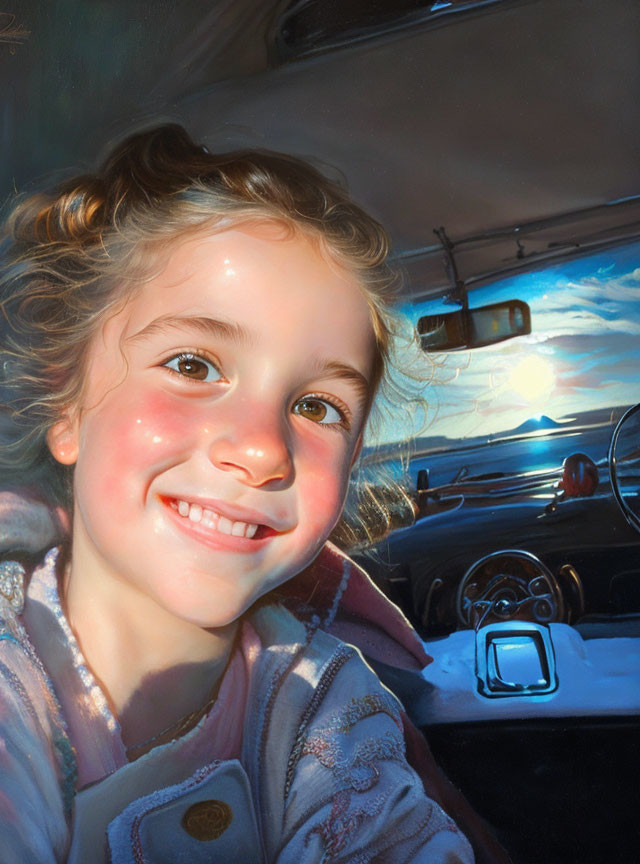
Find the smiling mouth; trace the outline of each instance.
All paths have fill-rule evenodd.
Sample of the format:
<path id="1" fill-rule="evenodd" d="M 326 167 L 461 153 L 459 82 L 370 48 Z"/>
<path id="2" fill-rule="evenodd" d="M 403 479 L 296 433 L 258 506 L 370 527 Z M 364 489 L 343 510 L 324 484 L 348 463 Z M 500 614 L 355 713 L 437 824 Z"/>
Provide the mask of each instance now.
<path id="1" fill-rule="evenodd" d="M 171 508 L 186 523 L 197 525 L 204 529 L 223 535 L 251 540 L 258 540 L 273 536 L 280 533 L 268 525 L 251 523 L 238 520 L 232 520 L 213 510 L 196 503 L 192 503 L 181 499 L 170 498 L 162 496 L 163 503 Z"/>

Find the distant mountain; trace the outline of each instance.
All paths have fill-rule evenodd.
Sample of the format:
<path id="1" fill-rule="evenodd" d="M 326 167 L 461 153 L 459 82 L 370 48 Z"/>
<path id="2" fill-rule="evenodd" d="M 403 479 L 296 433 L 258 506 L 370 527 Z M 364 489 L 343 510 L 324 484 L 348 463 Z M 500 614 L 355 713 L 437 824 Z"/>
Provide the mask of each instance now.
<path id="1" fill-rule="evenodd" d="M 409 456 L 413 458 L 430 453 L 463 449 L 470 449 L 493 442 L 517 437 L 539 431 L 547 431 L 552 435 L 552 430 L 563 429 L 569 430 L 578 429 L 594 425 L 612 425 L 618 421 L 628 406 L 613 406 L 582 412 L 578 412 L 558 422 L 545 414 L 538 419 L 530 418 L 517 427 L 507 430 L 501 430 L 493 436 L 488 434 L 457 438 L 452 438 L 442 435 L 424 435 L 417 438 L 409 445 Z M 363 462 L 373 463 L 407 457 L 407 445 L 402 442 L 392 442 L 376 447 L 364 447 Z"/>
<path id="2" fill-rule="evenodd" d="M 559 422 L 546 415 L 542 415 L 538 418 L 530 418 L 523 423 L 511 430 L 509 434 L 519 434 L 555 428 L 559 428 L 567 424 L 567 422 Z"/>

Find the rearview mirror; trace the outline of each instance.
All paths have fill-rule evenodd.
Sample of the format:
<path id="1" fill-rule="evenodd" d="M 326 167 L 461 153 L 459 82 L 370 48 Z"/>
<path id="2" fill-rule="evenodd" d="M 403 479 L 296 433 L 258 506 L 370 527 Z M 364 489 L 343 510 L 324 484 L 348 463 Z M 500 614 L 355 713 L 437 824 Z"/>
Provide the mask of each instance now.
<path id="1" fill-rule="evenodd" d="M 470 309 L 459 309 L 455 311 L 436 315 L 423 316 L 418 320 L 417 329 L 423 350 L 427 352 L 436 352 L 451 351 L 466 348 L 477 348 L 493 344 L 531 332 L 531 314 L 529 306 L 521 300 L 511 300 Z"/>

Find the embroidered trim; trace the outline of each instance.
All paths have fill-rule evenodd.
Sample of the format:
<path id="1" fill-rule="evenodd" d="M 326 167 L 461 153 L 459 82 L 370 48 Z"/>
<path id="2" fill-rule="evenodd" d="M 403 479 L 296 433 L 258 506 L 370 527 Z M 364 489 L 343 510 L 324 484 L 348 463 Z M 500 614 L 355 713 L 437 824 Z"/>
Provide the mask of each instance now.
<path id="1" fill-rule="evenodd" d="M 285 802 L 289 793 L 295 769 L 303 753 L 304 737 L 309 723 L 317 711 L 327 692 L 340 669 L 354 654 L 353 650 L 344 645 L 340 645 L 322 675 L 311 700 L 305 710 L 298 728 L 288 763 L 285 779 L 284 796 Z"/>
<path id="2" fill-rule="evenodd" d="M 324 629 L 328 629 L 333 622 L 337 613 L 340 602 L 348 583 L 351 573 L 351 567 L 349 559 L 345 558 L 343 562 L 342 571 L 342 578 L 337 590 L 332 604 L 323 624 Z"/>
<path id="3" fill-rule="evenodd" d="M 401 832 L 395 829 L 392 837 L 387 837 L 385 843 L 373 842 L 361 851 L 362 864 L 375 864 L 376 860 L 380 864 L 388 860 L 385 853 L 396 849 L 399 844 L 413 842 L 410 852 L 407 852 L 407 860 L 411 860 L 417 852 L 421 849 L 437 834 L 444 831 L 463 836 L 457 827 L 438 805 L 429 799 L 428 803 L 430 807 L 428 815 L 420 820 L 416 826 L 408 828 Z"/>
<path id="4" fill-rule="evenodd" d="M 130 838 L 132 851 L 136 864 L 150 864 L 144 855 L 140 833 L 140 825 L 144 818 L 162 807 L 170 801 L 182 796 L 187 792 L 199 786 L 221 764 L 219 759 L 198 769 L 186 783 L 180 785 L 180 796 L 175 795 L 176 787 L 170 787 L 151 794 L 145 798 L 159 798 L 156 804 L 143 812 L 136 815 L 132 821 L 130 829 Z M 132 804 L 137 804 L 146 799 L 139 799 Z"/>
<path id="5" fill-rule="evenodd" d="M 326 820 L 315 826 L 308 833 L 306 839 L 307 846 L 314 834 L 319 834 L 324 845 L 325 851 L 321 860 L 321 864 L 331 861 L 344 850 L 350 835 L 354 833 L 364 821 L 378 816 L 382 810 L 389 796 L 389 792 L 379 794 L 371 801 L 359 807 L 350 810 L 351 794 L 348 790 L 343 790 L 335 795 L 330 813 Z"/>
<path id="6" fill-rule="evenodd" d="M 25 569 L 18 561 L 2 561 L 0 564 L 0 602 L 8 604 L 14 614 L 20 614 L 24 606 L 24 589 Z"/>
<path id="7" fill-rule="evenodd" d="M 306 710 L 298 730 L 286 772 L 285 800 L 289 793 L 295 769 L 303 755 L 315 755 L 324 766 L 333 770 L 337 757 L 327 755 L 334 750 L 336 755 L 340 748 L 335 736 L 347 734 L 360 720 L 378 713 L 383 713 L 390 717 L 402 733 L 402 725 L 394 696 L 385 692 L 371 693 L 351 701 L 341 708 L 331 714 L 328 723 L 323 727 L 314 731 L 312 735 L 305 737 L 307 726 L 339 670 L 353 654 L 353 650 L 345 646 L 341 646 L 319 682 L 314 696 Z M 376 758 L 387 758 L 391 759 L 404 758 L 405 752 L 404 739 L 389 732 L 383 738 L 394 742 L 393 747 L 389 745 L 380 748 Z M 363 741 L 356 748 L 356 756 L 361 763 L 369 759 Z M 323 762 L 323 758 L 333 759 L 333 764 Z M 377 739 L 364 739 L 370 742 Z"/>
<path id="8" fill-rule="evenodd" d="M 290 649 L 290 655 L 287 662 L 280 665 L 272 677 L 266 689 L 266 697 L 259 708 L 259 724 L 256 732 L 257 750 L 255 750 L 255 773 L 250 780 L 253 788 L 256 801 L 264 801 L 263 787 L 266 781 L 266 776 L 263 770 L 263 756 L 266 751 L 268 732 L 272 718 L 274 703 L 277 695 L 293 665 L 306 650 L 313 634 L 305 628 L 305 643 L 296 645 Z M 263 821 L 262 806 L 258 806 L 256 814 L 261 837 L 263 833 Z"/>
<path id="9" fill-rule="evenodd" d="M 438 805 L 433 804 L 429 817 L 419 827 L 416 831 L 412 833 L 408 832 L 404 840 L 407 841 L 413 840 L 412 854 L 431 840 L 434 836 L 442 831 L 446 831 L 464 837 L 462 833 L 455 824 L 442 810 Z"/>
<path id="10" fill-rule="evenodd" d="M 25 633 L 25 640 L 19 643 L 21 648 L 44 681 L 45 685 L 43 691 L 53 730 L 53 746 L 59 757 L 62 776 L 60 784 L 66 817 L 71 815 L 77 787 L 78 775 L 76 752 L 71 743 L 68 732 L 68 728 L 51 680 L 40 659 Z"/>
<path id="11" fill-rule="evenodd" d="M 353 699 L 348 703 L 331 714 L 326 729 L 336 732 L 346 733 L 361 720 L 378 713 L 383 713 L 390 717 L 402 732 L 402 722 L 399 714 L 397 700 L 387 691 L 378 691 Z"/>
<path id="12" fill-rule="evenodd" d="M 20 578 L 20 587 L 15 596 L 16 602 L 7 603 L 6 594 L 2 604 L 8 612 L 8 617 L 0 620 L 0 640 L 6 639 L 15 643 L 31 664 L 44 685 L 41 691 L 45 701 L 52 730 L 51 742 L 58 759 L 60 774 L 59 780 L 65 815 L 70 818 L 77 785 L 77 770 L 76 755 L 69 738 L 67 726 L 51 680 L 32 644 L 21 622 L 16 616 L 18 604 L 22 612 L 23 603 L 17 604 L 21 595 L 24 599 L 24 584 L 25 570 L 18 563 L 15 568 L 9 568 L 10 579 Z M 5 664 L 0 664 L 0 670 L 9 684 L 20 697 L 32 718 L 40 727 L 40 722 L 36 710 L 21 681 Z M 51 549 L 45 558 L 45 565 L 50 561 L 54 566 L 59 550 Z M 5 564 L 15 565 L 17 562 L 1 562 L 0 569 Z"/>
<path id="13" fill-rule="evenodd" d="M 54 748 L 58 755 L 62 770 L 62 779 L 61 788 L 65 813 L 68 816 L 72 815 L 73 803 L 75 797 L 78 777 L 76 753 L 65 731 L 63 730 L 54 736 L 53 743 Z"/>
<path id="14" fill-rule="evenodd" d="M 405 751 L 402 736 L 388 730 L 381 736 L 370 736 L 357 743 L 352 755 L 348 757 L 332 732 L 321 730 L 306 740 L 301 756 L 312 755 L 326 768 L 332 771 L 342 790 L 348 786 L 354 791 L 361 792 L 366 791 L 377 784 L 380 774 L 376 763 L 383 760 L 404 762 Z"/>
<path id="15" fill-rule="evenodd" d="M 0 662 L 0 673 L 5 679 L 11 688 L 17 695 L 26 708 L 32 720 L 39 725 L 39 719 L 35 708 L 24 685 L 19 677 L 8 667 L 4 663 Z"/>
<path id="16" fill-rule="evenodd" d="M 86 690 L 86 696 L 91 708 L 98 711 L 103 718 L 109 731 L 112 733 L 119 729 L 119 724 L 110 708 L 103 692 L 88 667 L 66 617 L 62 607 L 58 591 L 57 576 L 57 561 L 59 554 L 59 548 L 54 548 L 46 555 L 41 570 L 48 605 L 63 632 L 71 653 L 73 664 Z"/>
<path id="17" fill-rule="evenodd" d="M 297 646 L 285 668 L 280 667 L 273 676 L 267 689 L 267 695 L 266 704 L 262 716 L 262 726 L 260 734 L 260 744 L 258 752 L 258 774 L 260 774 L 262 758 L 266 748 L 266 741 L 268 734 L 268 728 L 271 717 L 276 696 L 286 677 L 291 667 L 303 652 L 307 644 Z M 308 638 L 307 643 L 310 638 L 310 634 L 307 634 Z"/>
<path id="18" fill-rule="evenodd" d="M 322 862 L 334 861 L 346 847 L 350 838 L 366 820 L 377 816 L 393 790 L 355 800 L 352 796 L 374 790 L 380 779 L 380 762 L 393 761 L 405 764 L 405 745 L 397 702 L 391 694 L 381 691 L 366 694 L 333 711 L 325 725 L 306 734 L 311 712 L 305 712 L 287 772 L 287 795 L 291 788 L 294 769 L 304 756 L 311 755 L 333 775 L 334 792 L 330 797 L 331 811 L 326 819 L 309 831 L 306 843 L 315 834 L 319 835 L 324 847 Z M 395 724 L 381 734 L 371 735 L 350 743 L 348 734 L 360 721 L 377 714 L 386 714 Z M 338 670 L 338 665 L 330 665 L 321 681 L 326 690 Z M 353 649 L 343 646 L 342 666 L 348 656 L 353 656 Z M 368 864 L 369 858 L 364 854 L 357 857 L 361 864 Z M 349 862 L 355 864 L 355 858 L 350 858 Z"/>
<path id="19" fill-rule="evenodd" d="M 58 715 L 60 710 L 49 689 L 50 683 L 48 678 L 44 674 L 45 680 L 44 692 L 49 712 L 49 718 L 53 727 L 52 747 L 58 756 L 58 763 L 61 774 L 59 782 L 62 795 L 64 812 L 67 817 L 71 815 L 77 782 L 77 770 L 76 755 L 68 737 L 65 724 Z M 27 710 L 32 720 L 40 727 L 40 719 L 27 691 L 19 677 L 5 664 L 0 662 L 0 673 L 4 678 L 10 688 L 16 693 Z M 0 637 L 16 641 L 13 637 Z M 37 667 L 38 672 L 43 671 Z"/>

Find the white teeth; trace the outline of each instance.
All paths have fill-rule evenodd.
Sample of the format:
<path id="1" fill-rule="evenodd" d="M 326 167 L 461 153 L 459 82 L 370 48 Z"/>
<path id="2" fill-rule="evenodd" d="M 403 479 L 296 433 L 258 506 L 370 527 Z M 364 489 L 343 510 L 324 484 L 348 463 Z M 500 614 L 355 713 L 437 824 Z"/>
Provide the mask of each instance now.
<path id="1" fill-rule="evenodd" d="M 180 515 L 194 522 L 199 523 L 204 527 L 217 530 L 227 535 L 242 537 L 253 538 L 257 531 L 259 525 L 240 521 L 233 521 L 213 511 L 206 509 L 197 504 L 190 504 L 183 500 L 169 502 L 173 509 L 177 509 Z"/>
<path id="2" fill-rule="evenodd" d="M 190 507 L 189 514 L 188 518 L 192 521 L 196 522 L 200 522 L 202 517 L 203 509 L 200 505 L 192 504 Z"/>
<path id="3" fill-rule="evenodd" d="M 218 530 L 223 533 L 231 536 L 233 524 L 231 520 L 221 515 L 218 520 Z"/>
<path id="4" fill-rule="evenodd" d="M 217 528 L 218 515 L 212 511 L 205 509 L 202 516 L 201 524 L 206 527 L 213 528 Z"/>

